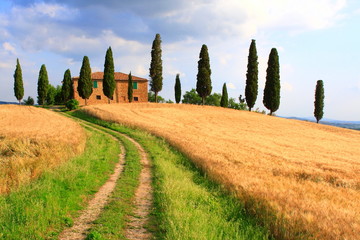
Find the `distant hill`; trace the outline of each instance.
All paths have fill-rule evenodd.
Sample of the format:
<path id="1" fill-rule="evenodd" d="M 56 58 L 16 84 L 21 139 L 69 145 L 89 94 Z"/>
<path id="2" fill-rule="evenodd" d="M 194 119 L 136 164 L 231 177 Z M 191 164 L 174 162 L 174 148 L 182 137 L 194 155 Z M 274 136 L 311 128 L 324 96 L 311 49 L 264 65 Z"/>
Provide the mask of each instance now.
<path id="1" fill-rule="evenodd" d="M 18 104 L 18 102 L 10 102 L 0 101 L 0 105 L 7 104 Z"/>
<path id="2" fill-rule="evenodd" d="M 329 119 L 325 119 L 318 122 L 321 124 L 328 125 L 345 128 L 349 129 L 360 130 L 360 121 L 346 121 Z M 289 117 L 283 117 L 285 118 L 311 122 L 315 122 L 316 121 L 312 118 L 307 118 Z"/>

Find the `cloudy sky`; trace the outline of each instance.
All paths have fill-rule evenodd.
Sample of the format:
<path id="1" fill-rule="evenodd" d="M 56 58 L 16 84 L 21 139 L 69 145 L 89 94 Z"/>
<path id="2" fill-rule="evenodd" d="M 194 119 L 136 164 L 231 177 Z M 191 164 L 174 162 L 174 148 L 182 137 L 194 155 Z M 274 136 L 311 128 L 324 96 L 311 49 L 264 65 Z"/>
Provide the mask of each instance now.
<path id="1" fill-rule="evenodd" d="M 180 74 L 183 92 L 188 91 L 196 86 L 197 62 L 202 44 L 208 45 L 212 71 L 213 92 L 220 93 L 224 82 L 226 81 L 230 97 L 238 98 L 240 94 L 244 95 L 248 50 L 252 39 L 256 39 L 257 49 L 259 57 L 259 93 L 255 108 L 265 109 L 262 103 L 262 95 L 265 82 L 267 62 L 271 48 L 276 47 L 279 53 L 281 71 L 281 102 L 277 115 L 305 117 L 313 116 L 313 105 L 316 80 L 323 79 L 325 88 L 325 118 L 345 120 L 360 120 L 360 2 L 355 0 L 169 0 L 42 0 L 0 0 L 0 100 L 16 101 L 13 91 L 13 75 L 18 57 L 22 67 L 25 89 L 25 97 L 30 96 L 36 98 L 37 79 L 41 65 L 46 64 L 51 85 L 60 85 L 65 70 L 69 68 L 73 76 L 78 76 L 83 56 L 88 55 L 93 71 L 102 71 L 106 49 L 112 46 L 115 63 L 115 70 L 147 78 L 149 73 L 151 45 L 156 33 L 160 33 L 162 40 L 164 85 L 160 95 L 167 99 L 174 99 L 174 85 L 176 73 Z"/>

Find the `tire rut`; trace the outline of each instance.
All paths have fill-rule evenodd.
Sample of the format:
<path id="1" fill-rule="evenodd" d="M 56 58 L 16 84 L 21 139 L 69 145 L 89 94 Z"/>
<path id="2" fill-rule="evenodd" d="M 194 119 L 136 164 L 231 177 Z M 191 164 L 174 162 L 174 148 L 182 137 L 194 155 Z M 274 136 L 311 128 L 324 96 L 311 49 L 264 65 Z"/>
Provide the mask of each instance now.
<path id="1" fill-rule="evenodd" d="M 134 201 L 134 207 L 133 214 L 129 216 L 125 232 L 126 239 L 137 240 L 153 239 L 152 233 L 147 229 L 150 219 L 150 214 L 153 204 L 153 193 L 151 171 L 151 164 L 148 155 L 142 146 L 132 138 L 122 133 L 105 128 L 106 129 L 122 136 L 134 144 L 138 150 L 141 158 L 140 162 L 142 167 L 139 179 L 139 185 L 135 192 Z M 115 171 L 104 185 L 100 188 L 99 192 L 95 194 L 94 198 L 90 201 L 88 206 L 74 222 L 74 225 L 70 228 L 64 230 L 59 237 L 60 240 L 76 240 L 85 239 L 89 229 L 90 229 L 92 224 L 99 216 L 103 208 L 106 204 L 110 195 L 114 189 L 116 184 L 116 181 L 119 177 L 123 169 L 125 156 L 125 149 L 118 139 L 112 136 L 115 139 L 120 143 L 121 152 L 118 163 L 116 164 Z M 105 132 L 95 127 L 91 126 L 91 123 L 80 119 L 75 119 L 98 131 Z M 103 187 L 106 185 L 110 185 L 112 187 Z M 102 128 L 102 126 L 96 125 Z M 108 190 L 103 190 L 104 188 Z"/>
<path id="2" fill-rule="evenodd" d="M 73 226 L 64 230 L 59 236 L 59 240 L 76 240 L 85 239 L 88 231 L 91 227 L 92 223 L 98 218 L 102 210 L 107 203 L 110 195 L 113 191 L 116 185 L 117 180 L 124 168 L 125 150 L 124 146 L 120 142 L 119 140 L 109 134 L 112 138 L 119 142 L 121 152 L 119 155 L 119 162 L 115 165 L 114 172 L 109 178 L 104 185 L 101 186 L 99 190 L 89 202 L 87 208 L 83 210 L 78 218 L 74 220 Z M 98 131 L 102 131 L 92 127 L 90 127 Z"/>
<path id="3" fill-rule="evenodd" d="M 152 233 L 146 228 L 150 220 L 150 214 L 153 204 L 153 191 L 151 183 L 152 182 L 151 173 L 151 164 L 148 156 L 146 152 L 140 144 L 133 139 L 126 135 L 122 135 L 134 144 L 137 148 L 140 153 L 141 157 L 141 161 L 142 169 L 140 175 L 139 181 L 139 185 L 135 193 L 135 197 L 134 202 L 135 207 L 133 213 L 133 215 L 129 217 L 129 221 L 125 230 L 125 236 L 129 239 L 152 239 Z"/>

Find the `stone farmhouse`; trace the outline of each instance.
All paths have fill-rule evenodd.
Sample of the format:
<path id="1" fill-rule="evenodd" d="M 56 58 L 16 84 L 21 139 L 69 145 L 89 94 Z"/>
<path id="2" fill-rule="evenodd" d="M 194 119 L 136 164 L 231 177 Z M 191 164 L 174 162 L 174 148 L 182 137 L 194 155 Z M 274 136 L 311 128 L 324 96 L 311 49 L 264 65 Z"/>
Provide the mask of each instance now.
<path id="1" fill-rule="evenodd" d="M 95 104 L 101 104 L 108 103 L 108 98 L 104 95 L 103 90 L 103 80 L 104 72 L 95 72 L 91 74 L 93 85 L 93 91 L 87 102 L 88 105 Z M 110 103 L 124 103 L 128 102 L 128 75 L 120 72 L 115 72 L 115 79 L 116 85 L 113 97 L 110 101 Z M 148 80 L 144 78 L 137 77 L 132 74 L 133 88 L 133 102 L 148 102 Z M 85 105 L 85 100 L 80 97 L 77 90 L 78 83 L 79 77 L 72 78 L 73 82 L 74 90 L 74 98 L 79 101 L 79 105 Z"/>

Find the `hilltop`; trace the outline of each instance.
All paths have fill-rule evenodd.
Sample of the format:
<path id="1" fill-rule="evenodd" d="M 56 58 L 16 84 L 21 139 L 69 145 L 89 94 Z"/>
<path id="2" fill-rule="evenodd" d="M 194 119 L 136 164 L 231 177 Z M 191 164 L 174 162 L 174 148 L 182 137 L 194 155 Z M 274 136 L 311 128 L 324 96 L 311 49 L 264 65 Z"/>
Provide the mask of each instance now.
<path id="1" fill-rule="evenodd" d="M 273 117 L 256 113 L 208 106 L 161 104 L 109 104 L 84 107 L 84 111 L 105 120 L 118 122 L 129 126 L 141 128 L 166 139 L 169 143 L 187 155 L 213 178 L 235 191 L 244 202 L 254 199 L 286 219 L 287 232 L 295 232 L 305 230 L 311 232 L 318 239 L 356 238 L 355 233 L 360 231 L 360 194 L 359 190 L 360 180 L 358 173 L 360 169 L 360 132 L 356 131 L 308 122 Z M 253 210 L 259 215 L 264 214 L 254 207 Z M 280 220 L 275 224 L 283 224 Z"/>

